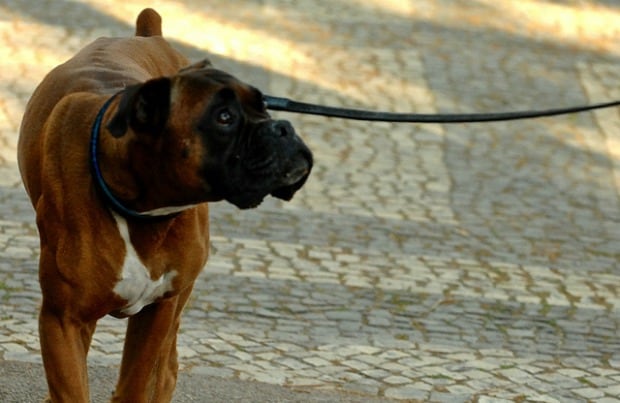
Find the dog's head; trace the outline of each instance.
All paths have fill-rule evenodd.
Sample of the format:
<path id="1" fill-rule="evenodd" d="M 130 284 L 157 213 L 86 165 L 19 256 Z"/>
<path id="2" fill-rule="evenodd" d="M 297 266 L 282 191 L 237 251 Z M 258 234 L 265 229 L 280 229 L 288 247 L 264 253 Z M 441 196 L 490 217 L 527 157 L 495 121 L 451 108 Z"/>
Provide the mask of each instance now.
<path id="1" fill-rule="evenodd" d="M 183 70 L 174 77 L 157 78 L 128 88 L 124 91 L 115 114 L 106 127 L 117 138 L 131 136 L 129 158 L 140 159 L 135 175 L 142 177 L 137 181 L 156 183 L 161 192 L 169 193 L 166 203 L 178 205 L 207 201 L 227 200 L 240 208 L 256 207 L 269 194 L 288 201 L 305 182 L 313 165 L 312 154 L 288 121 L 272 119 L 266 110 L 261 92 L 224 72 L 213 68 L 207 63 L 199 63 Z M 148 175 L 158 178 L 150 182 Z"/>

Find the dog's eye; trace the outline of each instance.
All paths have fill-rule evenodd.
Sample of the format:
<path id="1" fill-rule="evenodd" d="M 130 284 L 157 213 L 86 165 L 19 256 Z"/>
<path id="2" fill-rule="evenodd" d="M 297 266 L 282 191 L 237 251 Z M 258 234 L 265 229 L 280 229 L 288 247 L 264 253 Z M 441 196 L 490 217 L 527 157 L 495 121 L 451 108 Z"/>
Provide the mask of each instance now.
<path id="1" fill-rule="evenodd" d="M 233 123 L 234 119 L 234 117 L 232 113 L 231 113 L 229 109 L 226 108 L 219 111 L 216 118 L 218 124 L 225 125 L 229 125 Z"/>

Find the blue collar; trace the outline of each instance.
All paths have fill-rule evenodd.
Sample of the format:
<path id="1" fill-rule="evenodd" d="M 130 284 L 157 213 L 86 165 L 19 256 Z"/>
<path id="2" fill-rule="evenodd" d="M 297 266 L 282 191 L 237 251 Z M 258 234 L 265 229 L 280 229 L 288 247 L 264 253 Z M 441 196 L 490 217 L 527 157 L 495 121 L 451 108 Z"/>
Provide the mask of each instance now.
<path id="1" fill-rule="evenodd" d="M 117 213 L 126 218 L 130 218 L 145 221 L 156 221 L 176 215 L 177 213 L 161 216 L 152 215 L 138 212 L 127 207 L 115 196 L 105 182 L 100 169 L 98 157 L 98 142 L 102 123 L 105 113 L 119 92 L 108 99 L 101 108 L 97 115 L 91 130 L 90 149 L 90 164 L 92 173 L 96 186 L 106 203 Z"/>

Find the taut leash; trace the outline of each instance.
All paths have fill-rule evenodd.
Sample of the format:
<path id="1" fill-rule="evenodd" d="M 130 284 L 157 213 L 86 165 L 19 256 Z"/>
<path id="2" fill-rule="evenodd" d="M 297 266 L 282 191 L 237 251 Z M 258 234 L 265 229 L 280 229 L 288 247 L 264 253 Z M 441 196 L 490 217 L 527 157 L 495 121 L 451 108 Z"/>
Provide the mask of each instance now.
<path id="1" fill-rule="evenodd" d="M 460 123 L 491 122 L 538 118 L 584 112 L 593 110 L 620 106 L 620 100 L 591 104 L 541 110 L 528 110 L 492 113 L 436 114 L 398 113 L 345 108 L 329 106 L 300 102 L 280 97 L 264 95 L 264 101 L 268 110 L 281 111 L 355 120 L 414 123 Z"/>

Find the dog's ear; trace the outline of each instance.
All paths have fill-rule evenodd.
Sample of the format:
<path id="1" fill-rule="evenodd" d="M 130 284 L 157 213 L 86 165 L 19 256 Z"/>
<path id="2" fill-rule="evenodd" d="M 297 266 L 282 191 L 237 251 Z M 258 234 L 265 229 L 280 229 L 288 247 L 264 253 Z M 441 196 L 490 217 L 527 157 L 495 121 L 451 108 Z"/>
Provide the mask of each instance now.
<path id="1" fill-rule="evenodd" d="M 129 127 L 139 133 L 159 134 L 163 129 L 169 116 L 170 104 L 171 80 L 165 77 L 151 80 L 144 83 L 127 87 L 123 93 L 117 111 L 108 124 L 107 128 L 114 137 L 120 137 L 124 135 Z"/>

